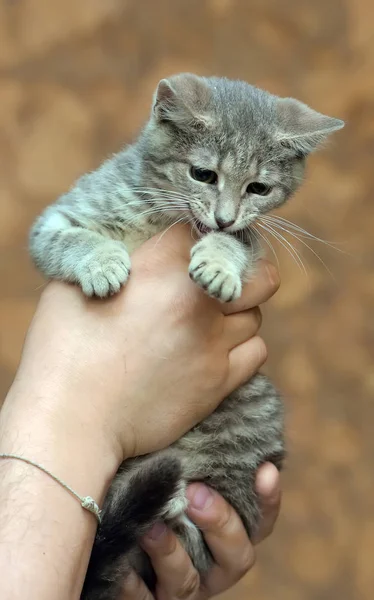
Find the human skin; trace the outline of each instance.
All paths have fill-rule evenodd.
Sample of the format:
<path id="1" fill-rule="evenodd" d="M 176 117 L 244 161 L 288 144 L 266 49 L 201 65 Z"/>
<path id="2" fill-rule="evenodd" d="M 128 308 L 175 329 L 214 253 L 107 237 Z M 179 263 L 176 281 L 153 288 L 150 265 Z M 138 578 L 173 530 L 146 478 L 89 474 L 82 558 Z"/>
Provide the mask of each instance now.
<path id="1" fill-rule="evenodd" d="M 239 517 L 221 496 L 199 483 L 190 484 L 187 493 L 190 502 L 188 510 L 189 517 L 195 522 L 204 533 L 205 539 L 215 559 L 215 565 L 202 582 L 189 557 L 171 530 L 157 526 L 143 540 L 143 547 L 150 556 L 157 575 L 158 583 L 156 594 L 157 600 L 205 600 L 228 589 L 240 580 L 252 567 L 255 561 L 255 545 L 272 533 L 280 507 L 280 494 L 279 474 L 275 466 L 268 463 L 260 467 L 257 475 L 256 486 L 260 500 L 262 515 L 259 532 L 254 540 L 250 542 Z M 153 600 L 153 597 L 139 578 L 133 572 L 126 582 L 121 600 Z"/>
<path id="2" fill-rule="evenodd" d="M 133 271 L 124 291 L 106 301 L 87 300 L 76 287 L 54 282 L 46 287 L 28 333 L 20 367 L 0 414 L 0 452 L 19 454 L 42 464 L 82 495 L 91 495 L 100 505 L 119 465 L 125 458 L 154 451 L 168 445 L 215 409 L 225 396 L 256 372 L 266 358 L 266 346 L 256 334 L 261 320 L 257 305 L 267 300 L 277 289 L 279 281 L 275 268 L 263 261 L 254 281 L 247 285 L 240 300 L 230 305 L 222 305 L 209 298 L 188 279 L 187 268 L 192 241 L 187 227 L 175 227 L 160 240 L 150 240 L 133 255 Z M 2 459 L 0 466 L 0 572 L 8 575 L 2 579 L 2 598 L 16 600 L 30 596 L 42 600 L 79 598 L 97 525 L 94 516 L 81 508 L 77 500 L 44 473 L 19 461 Z M 238 518 L 221 498 L 217 498 L 219 515 L 229 510 L 237 531 L 242 527 Z M 213 538 L 219 527 L 212 518 L 206 535 Z M 154 562 L 163 551 L 145 547 Z M 273 491 L 264 498 L 277 496 L 277 475 L 273 479 Z M 159 591 L 160 597 L 171 597 L 166 583 Z M 212 584 L 211 593 L 221 590 L 222 584 Z M 175 541 L 171 533 L 166 533 L 164 543 Z M 211 580 L 225 579 L 217 573 Z M 190 514 L 198 522 L 199 514 Z M 232 573 L 226 579 L 231 586 Z M 244 540 L 242 531 L 237 539 Z"/>

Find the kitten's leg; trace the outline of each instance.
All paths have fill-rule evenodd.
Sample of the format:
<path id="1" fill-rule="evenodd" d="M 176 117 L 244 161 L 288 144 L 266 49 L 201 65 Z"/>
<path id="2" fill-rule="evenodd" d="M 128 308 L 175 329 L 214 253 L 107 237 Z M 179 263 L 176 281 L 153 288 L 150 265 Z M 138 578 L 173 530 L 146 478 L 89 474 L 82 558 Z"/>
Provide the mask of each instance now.
<path id="1" fill-rule="evenodd" d="M 79 284 L 86 295 L 104 297 L 117 292 L 129 276 L 131 263 L 126 247 L 121 241 L 113 240 L 99 233 L 80 226 L 64 215 L 56 208 L 52 207 L 43 214 L 37 221 L 31 231 L 30 238 L 30 250 L 37 267 L 49 278 L 54 278 Z"/>
<path id="2" fill-rule="evenodd" d="M 253 249 L 232 236 L 221 232 L 212 232 L 202 237 L 193 247 L 191 251 L 191 259 L 189 267 L 189 276 L 211 296 L 217 298 L 223 302 L 228 302 L 239 298 L 241 294 L 243 279 L 251 275 L 255 258 Z"/>
<path id="3" fill-rule="evenodd" d="M 285 457 L 283 404 L 279 394 L 269 379 L 265 375 L 257 374 L 249 381 L 231 394 L 222 402 L 218 409 L 174 444 L 184 459 L 184 476 L 188 481 L 201 480 L 213 488 L 224 497 L 229 504 L 237 511 L 250 537 L 257 532 L 260 518 L 260 506 L 255 484 L 256 476 L 259 466 L 266 462 L 271 462 L 280 470 Z"/>

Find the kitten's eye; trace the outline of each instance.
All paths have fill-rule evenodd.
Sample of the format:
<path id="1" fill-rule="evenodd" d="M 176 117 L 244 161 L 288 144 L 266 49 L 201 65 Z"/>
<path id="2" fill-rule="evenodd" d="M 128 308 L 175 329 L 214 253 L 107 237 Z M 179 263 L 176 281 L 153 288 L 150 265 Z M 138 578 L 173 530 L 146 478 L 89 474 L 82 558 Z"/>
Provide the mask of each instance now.
<path id="1" fill-rule="evenodd" d="M 192 178 L 200 182 L 206 183 L 209 184 L 213 184 L 217 183 L 218 179 L 217 173 L 211 170 L 194 167 L 191 167 L 190 173 Z"/>
<path id="2" fill-rule="evenodd" d="M 271 187 L 259 182 L 253 182 L 248 185 L 247 189 L 247 193 L 250 193 L 262 196 L 265 196 L 269 194 L 272 188 Z"/>

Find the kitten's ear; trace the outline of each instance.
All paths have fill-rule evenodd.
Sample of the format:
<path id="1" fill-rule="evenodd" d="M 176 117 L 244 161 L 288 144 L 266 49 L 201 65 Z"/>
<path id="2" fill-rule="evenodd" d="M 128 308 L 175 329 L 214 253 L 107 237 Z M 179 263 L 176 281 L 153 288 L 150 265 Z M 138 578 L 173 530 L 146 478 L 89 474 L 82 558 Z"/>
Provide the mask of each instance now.
<path id="1" fill-rule="evenodd" d="M 298 100 L 291 98 L 279 98 L 277 101 L 278 125 L 277 139 L 285 146 L 294 149 L 303 155 L 307 155 L 314 150 L 332 133 L 344 127 L 344 121 L 324 115 L 315 111 Z"/>
<path id="2" fill-rule="evenodd" d="M 209 127 L 212 122 L 208 114 L 208 106 L 210 95 L 210 90 L 201 77 L 186 73 L 174 76 L 160 81 L 154 96 L 153 112 L 155 117 L 158 122 L 163 122 L 168 121 L 173 123 L 178 127 L 182 129 Z"/>

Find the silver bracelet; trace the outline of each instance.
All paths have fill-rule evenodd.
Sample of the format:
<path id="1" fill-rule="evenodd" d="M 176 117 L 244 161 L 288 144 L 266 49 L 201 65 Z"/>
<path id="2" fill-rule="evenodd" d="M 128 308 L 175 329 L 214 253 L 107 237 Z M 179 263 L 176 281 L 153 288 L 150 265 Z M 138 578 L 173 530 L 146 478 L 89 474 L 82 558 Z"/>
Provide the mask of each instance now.
<path id="1" fill-rule="evenodd" d="M 77 493 L 67 484 L 53 474 L 47 469 L 41 465 L 31 460 L 21 456 L 12 454 L 0 454 L 0 458 L 5 459 L 13 459 L 25 462 L 26 463 L 37 468 L 51 477 L 55 481 L 58 483 L 75 497 L 78 499 L 82 507 L 83 508 L 88 511 L 95 515 L 99 523 L 101 522 L 101 511 L 99 507 L 92 497 L 88 496 L 82 497 Z"/>

